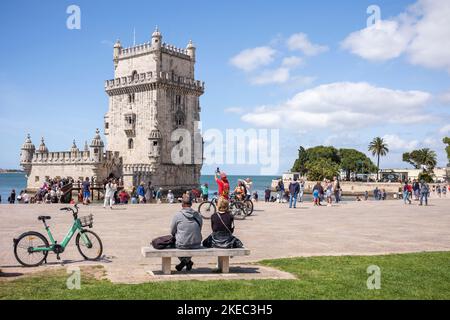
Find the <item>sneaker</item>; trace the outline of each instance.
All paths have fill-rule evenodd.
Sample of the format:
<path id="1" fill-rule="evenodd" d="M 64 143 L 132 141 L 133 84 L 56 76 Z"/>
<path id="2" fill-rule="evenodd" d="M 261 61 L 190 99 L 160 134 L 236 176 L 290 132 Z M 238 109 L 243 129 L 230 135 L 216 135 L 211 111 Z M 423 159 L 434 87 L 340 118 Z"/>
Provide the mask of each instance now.
<path id="1" fill-rule="evenodd" d="M 181 261 L 183 262 L 179 262 L 181 263 L 175 266 L 175 267 L 177 271 L 182 271 L 182 270 L 186 265 L 184 261 Z"/>
<path id="2" fill-rule="evenodd" d="M 194 263 L 191 261 L 189 261 L 186 266 L 186 270 L 188 271 L 191 271 Z"/>

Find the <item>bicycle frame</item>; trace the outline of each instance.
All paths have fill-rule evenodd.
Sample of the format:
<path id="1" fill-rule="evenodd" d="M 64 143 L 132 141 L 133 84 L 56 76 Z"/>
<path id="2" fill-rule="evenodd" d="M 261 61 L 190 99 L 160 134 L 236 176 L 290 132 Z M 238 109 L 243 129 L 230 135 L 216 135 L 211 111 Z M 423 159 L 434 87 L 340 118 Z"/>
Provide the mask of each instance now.
<path id="1" fill-rule="evenodd" d="M 64 252 L 64 250 L 76 232 L 81 232 L 81 238 L 88 248 L 93 245 L 92 244 L 89 239 L 89 238 L 85 236 L 84 232 L 79 219 L 76 219 L 66 235 L 61 243 L 57 245 L 57 241 L 54 238 L 50 230 L 50 227 L 45 224 L 45 228 L 49 237 L 51 244 L 49 247 L 34 247 L 30 249 L 31 252 L 35 252 L 54 251 L 55 247 L 60 246 Z"/>

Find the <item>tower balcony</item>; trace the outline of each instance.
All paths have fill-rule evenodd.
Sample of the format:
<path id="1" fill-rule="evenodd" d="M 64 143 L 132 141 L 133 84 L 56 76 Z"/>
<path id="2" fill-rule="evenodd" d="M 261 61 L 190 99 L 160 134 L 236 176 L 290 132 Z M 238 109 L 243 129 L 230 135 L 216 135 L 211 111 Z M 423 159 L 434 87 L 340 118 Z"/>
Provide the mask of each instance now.
<path id="1" fill-rule="evenodd" d="M 132 76 L 122 77 L 105 81 L 105 91 L 109 96 L 149 90 L 159 86 L 173 86 L 180 87 L 184 89 L 192 91 L 199 95 L 204 93 L 205 86 L 204 82 L 171 74 L 166 72 L 148 72 L 144 73 L 140 73 L 133 77 Z"/>
<path id="2" fill-rule="evenodd" d="M 135 136 L 136 118 L 136 114 L 134 113 L 126 113 L 125 116 L 124 130 L 127 137 L 133 137 Z"/>

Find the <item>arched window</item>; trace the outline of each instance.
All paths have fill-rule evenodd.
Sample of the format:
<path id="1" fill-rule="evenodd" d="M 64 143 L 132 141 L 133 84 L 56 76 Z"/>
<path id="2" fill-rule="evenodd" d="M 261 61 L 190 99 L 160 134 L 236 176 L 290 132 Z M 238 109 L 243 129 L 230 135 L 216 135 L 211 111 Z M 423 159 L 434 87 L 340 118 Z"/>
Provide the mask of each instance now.
<path id="1" fill-rule="evenodd" d="M 135 69 L 132 73 L 132 81 L 134 81 L 138 78 L 138 74 L 136 70 Z"/>
<path id="2" fill-rule="evenodd" d="M 128 149 L 133 149 L 134 147 L 134 143 L 133 139 L 130 138 L 128 141 Z"/>
<path id="3" fill-rule="evenodd" d="M 183 126 L 185 122 L 185 115 L 183 111 L 179 110 L 178 110 L 175 115 L 175 122 L 176 126 Z"/>

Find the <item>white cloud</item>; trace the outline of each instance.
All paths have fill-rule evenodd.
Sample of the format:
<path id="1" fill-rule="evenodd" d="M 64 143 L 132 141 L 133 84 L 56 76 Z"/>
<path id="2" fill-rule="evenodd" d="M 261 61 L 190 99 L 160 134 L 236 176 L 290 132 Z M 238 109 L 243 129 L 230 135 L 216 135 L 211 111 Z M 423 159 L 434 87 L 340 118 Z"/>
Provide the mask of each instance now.
<path id="1" fill-rule="evenodd" d="M 299 57 L 294 56 L 290 56 L 283 59 L 282 64 L 283 67 L 292 68 L 294 68 L 303 64 L 303 59 Z"/>
<path id="2" fill-rule="evenodd" d="M 382 137 L 388 145 L 389 150 L 392 151 L 405 151 L 412 150 L 418 147 L 419 145 L 419 141 L 417 140 L 405 140 L 395 134 L 387 134 Z"/>
<path id="3" fill-rule="evenodd" d="M 281 67 L 273 70 L 266 70 L 264 71 L 260 74 L 255 76 L 250 79 L 250 83 L 256 85 L 262 85 L 274 83 L 278 83 L 279 84 L 284 83 L 288 81 L 290 77 L 290 73 L 288 68 Z"/>
<path id="4" fill-rule="evenodd" d="M 440 69 L 443 68 L 450 73 L 450 1 L 446 0 L 419 0 L 414 5 L 409 7 L 406 11 L 391 19 L 384 20 L 364 29 L 351 33 L 341 44 L 343 48 L 367 60 L 386 60 L 399 57 L 400 55 L 405 54 L 410 63 L 430 68 Z"/>
<path id="5" fill-rule="evenodd" d="M 450 1 L 446 0 L 420 0 L 411 9 L 411 14 L 418 20 L 415 24 L 415 36 L 407 50 L 411 63 L 431 68 L 444 68 L 450 73 Z"/>
<path id="6" fill-rule="evenodd" d="M 448 91 L 443 93 L 438 96 L 439 100 L 444 103 L 450 103 L 450 91 Z"/>
<path id="7" fill-rule="evenodd" d="M 422 112 L 431 97 L 429 93 L 420 91 L 405 91 L 395 90 L 373 86 L 367 83 L 338 82 L 318 86 L 299 93 L 289 100 L 277 106 L 263 106 L 243 115 L 241 119 L 256 126 L 265 127 L 287 128 L 296 130 L 321 129 L 327 129 L 335 131 L 363 128 L 389 123 L 402 124 L 419 123 L 428 121 L 432 118 Z M 405 110 L 408 110 L 408 116 L 405 116 Z"/>
<path id="8" fill-rule="evenodd" d="M 304 53 L 305 55 L 310 56 L 318 55 L 319 54 L 328 51 L 328 47 L 322 45 L 314 44 L 309 40 L 307 35 L 303 33 L 299 33 L 291 35 L 287 41 L 287 45 L 290 50 L 298 50 Z"/>
<path id="9" fill-rule="evenodd" d="M 397 21 L 381 21 L 376 24 L 362 30 L 351 33 L 341 44 L 343 48 L 348 50 L 357 55 L 368 60 L 386 60 L 398 57 L 405 51 L 409 42 L 410 34 L 409 28 L 402 28 Z"/>
<path id="10" fill-rule="evenodd" d="M 271 63 L 274 59 L 274 55 L 276 54 L 276 50 L 266 46 L 258 47 L 244 50 L 232 58 L 231 57 L 230 63 L 236 67 L 245 71 L 251 71 L 256 69 L 259 67 L 267 65 Z"/>
<path id="11" fill-rule="evenodd" d="M 245 111 L 242 108 L 238 107 L 231 107 L 224 109 L 224 112 L 227 113 L 241 114 Z"/>
<path id="12" fill-rule="evenodd" d="M 444 134 L 450 133 L 450 124 L 448 124 L 439 129 L 439 133 Z"/>

